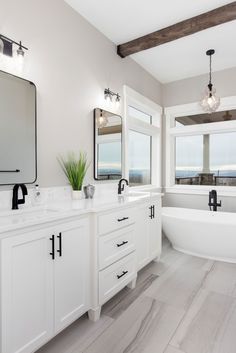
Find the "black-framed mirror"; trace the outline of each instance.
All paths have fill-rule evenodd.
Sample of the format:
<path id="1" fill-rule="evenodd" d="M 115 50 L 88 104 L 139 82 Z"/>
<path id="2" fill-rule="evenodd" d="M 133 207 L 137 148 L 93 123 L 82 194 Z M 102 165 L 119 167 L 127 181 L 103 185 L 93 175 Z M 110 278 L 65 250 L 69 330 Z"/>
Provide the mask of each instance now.
<path id="1" fill-rule="evenodd" d="M 2 71 L 0 71 L 0 185 L 10 185 L 18 183 L 34 183 L 37 178 L 37 147 L 36 106 L 36 86 L 32 82 Z"/>
<path id="2" fill-rule="evenodd" d="M 119 180 L 122 176 L 122 117 L 113 113 L 112 113 L 100 108 L 96 108 L 94 111 L 94 176 L 95 180 Z"/>

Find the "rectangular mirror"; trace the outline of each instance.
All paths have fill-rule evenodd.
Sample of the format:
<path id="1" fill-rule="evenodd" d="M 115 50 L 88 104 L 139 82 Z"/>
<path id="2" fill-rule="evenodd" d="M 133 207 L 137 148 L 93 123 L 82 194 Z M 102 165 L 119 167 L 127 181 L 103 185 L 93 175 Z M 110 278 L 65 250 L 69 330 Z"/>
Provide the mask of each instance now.
<path id="1" fill-rule="evenodd" d="M 9 185 L 19 183 L 32 183 L 36 181 L 37 175 L 36 150 L 36 86 L 31 82 L 4 72 L 0 70 L 0 185 Z"/>
<path id="2" fill-rule="evenodd" d="M 121 116 L 112 113 L 99 108 L 94 109 L 94 178 L 97 180 L 116 180 L 121 179 L 122 175 L 122 120 Z"/>

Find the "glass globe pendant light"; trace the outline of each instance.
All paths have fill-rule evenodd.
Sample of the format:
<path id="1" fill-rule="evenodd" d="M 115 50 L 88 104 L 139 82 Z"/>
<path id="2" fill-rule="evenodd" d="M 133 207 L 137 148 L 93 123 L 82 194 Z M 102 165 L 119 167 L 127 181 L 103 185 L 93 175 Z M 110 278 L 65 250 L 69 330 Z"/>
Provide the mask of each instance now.
<path id="1" fill-rule="evenodd" d="M 209 113 L 209 114 L 214 112 L 219 108 L 220 104 L 220 98 L 216 96 L 216 91 L 214 87 L 213 89 L 212 78 L 212 56 L 215 52 L 215 50 L 213 49 L 211 49 L 206 52 L 206 53 L 210 58 L 210 68 L 209 79 L 209 83 L 206 89 L 204 97 L 200 103 L 201 106 L 204 111 L 204 112 Z"/>

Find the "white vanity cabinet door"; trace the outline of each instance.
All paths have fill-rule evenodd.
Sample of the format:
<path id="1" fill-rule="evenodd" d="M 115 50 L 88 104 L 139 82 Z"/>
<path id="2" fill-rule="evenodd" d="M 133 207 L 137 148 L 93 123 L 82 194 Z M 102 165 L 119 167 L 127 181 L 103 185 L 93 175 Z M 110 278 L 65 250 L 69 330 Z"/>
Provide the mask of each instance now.
<path id="1" fill-rule="evenodd" d="M 50 254 L 51 250 L 50 231 L 47 229 L 10 237 L 1 241 L 1 329 L 2 333 L 1 342 L 1 353 L 14 353 L 18 352 L 25 353 L 30 353 L 34 351 L 38 348 L 52 336 L 53 332 L 53 261 Z"/>
<path id="2" fill-rule="evenodd" d="M 137 270 L 139 270 L 145 266 L 149 261 L 149 254 L 150 244 L 149 246 L 150 240 L 150 235 L 149 237 L 150 231 L 150 227 L 149 216 L 151 211 L 149 209 L 149 204 L 145 204 L 143 205 L 138 207 L 137 209 L 136 216 L 137 220 L 135 226 L 136 245 L 137 263 Z"/>
<path id="3" fill-rule="evenodd" d="M 150 221 L 149 250 L 149 255 L 151 260 L 160 256 L 161 252 L 162 241 L 161 228 L 161 202 L 159 199 L 158 201 L 154 201 L 151 206 L 154 206 L 153 212 L 153 216 L 152 220 L 150 217 Z"/>
<path id="4" fill-rule="evenodd" d="M 136 217 L 136 226 L 135 224 L 136 232 L 136 241 L 137 263 L 137 269 L 139 270 L 156 258 L 160 256 L 161 252 L 161 200 L 154 200 L 150 202 L 140 206 L 137 210 Z"/>
<path id="5" fill-rule="evenodd" d="M 90 250 L 89 248 L 90 244 L 89 224 L 88 219 L 84 219 L 69 223 L 57 228 L 55 244 L 56 250 L 55 267 L 54 271 L 55 275 L 54 281 L 55 289 L 55 332 L 57 333 L 70 324 L 88 310 L 89 301 L 90 273 L 90 256 L 89 258 Z M 61 237 L 61 245 L 60 242 L 60 235 Z"/>

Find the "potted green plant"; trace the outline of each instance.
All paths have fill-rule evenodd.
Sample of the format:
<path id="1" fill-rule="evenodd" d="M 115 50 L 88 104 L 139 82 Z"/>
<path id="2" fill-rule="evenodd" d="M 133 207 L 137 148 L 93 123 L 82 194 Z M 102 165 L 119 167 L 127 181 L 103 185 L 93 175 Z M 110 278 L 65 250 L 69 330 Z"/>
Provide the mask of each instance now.
<path id="1" fill-rule="evenodd" d="M 73 152 L 69 152 L 67 158 L 59 157 L 58 160 L 72 188 L 72 197 L 75 201 L 82 198 L 82 187 L 84 179 L 90 163 L 88 163 L 87 158 L 87 156 L 85 152 L 80 152 L 78 158 Z"/>

